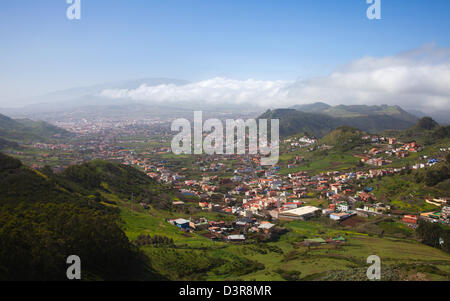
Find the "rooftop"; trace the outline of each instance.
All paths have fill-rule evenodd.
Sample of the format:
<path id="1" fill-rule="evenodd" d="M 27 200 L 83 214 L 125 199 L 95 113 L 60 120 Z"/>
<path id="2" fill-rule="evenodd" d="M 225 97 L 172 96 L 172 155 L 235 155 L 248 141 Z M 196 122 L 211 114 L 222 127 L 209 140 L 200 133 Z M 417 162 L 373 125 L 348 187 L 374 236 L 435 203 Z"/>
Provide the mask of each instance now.
<path id="1" fill-rule="evenodd" d="M 306 207 L 295 208 L 297 209 L 288 210 L 281 213 L 284 214 L 295 215 L 300 216 L 310 214 L 311 214 L 322 209 L 312 206 L 304 206 Z"/>

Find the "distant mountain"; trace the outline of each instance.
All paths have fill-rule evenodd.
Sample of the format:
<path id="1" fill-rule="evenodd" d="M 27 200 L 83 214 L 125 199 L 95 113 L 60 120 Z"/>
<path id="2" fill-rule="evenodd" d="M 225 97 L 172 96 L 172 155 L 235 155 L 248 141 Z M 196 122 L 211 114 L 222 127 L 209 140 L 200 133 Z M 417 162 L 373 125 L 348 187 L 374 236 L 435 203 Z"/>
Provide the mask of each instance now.
<path id="1" fill-rule="evenodd" d="M 411 114 L 401 108 L 402 107 L 396 106 L 381 105 L 379 106 L 357 105 L 346 105 L 330 106 L 321 102 L 311 104 L 303 105 L 298 105 L 291 108 L 304 112 L 313 113 L 320 113 L 335 117 L 349 118 L 356 117 L 377 116 L 381 115 L 390 116 L 394 117 L 398 119 L 414 123 L 417 121 L 418 117 Z"/>
<path id="2" fill-rule="evenodd" d="M 130 100 L 116 99 L 107 98 L 100 96 L 101 92 L 108 89 L 135 89 L 143 85 L 152 86 L 173 84 L 174 85 L 181 85 L 189 82 L 177 79 L 159 78 L 147 78 L 145 79 L 133 80 L 112 82 L 85 87 L 72 88 L 51 93 L 23 100 L 20 102 L 27 104 L 23 107 L 19 108 L 1 108 L 0 112 L 7 115 L 19 118 L 25 118 L 42 119 L 42 114 L 55 113 L 73 110 L 77 108 L 91 106 L 110 106 L 131 104 Z"/>
<path id="3" fill-rule="evenodd" d="M 322 113 L 327 110 L 333 107 L 323 102 L 317 102 L 317 103 L 298 105 L 292 106 L 291 109 L 294 109 L 300 111 L 311 113 Z"/>
<path id="4" fill-rule="evenodd" d="M 419 110 L 411 109 L 407 109 L 406 111 L 411 114 L 417 117 L 418 118 L 422 118 L 427 116 L 427 114 Z"/>
<path id="5" fill-rule="evenodd" d="M 65 130 L 45 122 L 41 121 L 33 121 L 28 119 L 24 119 L 16 120 L 8 117 L 4 115 L 0 114 L 0 138 L 8 140 L 31 140 L 44 141 L 56 136 L 65 136 L 71 134 Z"/>
<path id="6" fill-rule="evenodd" d="M 179 103 L 156 104 L 134 103 L 118 103 L 106 105 L 88 105 L 63 109 L 59 111 L 35 111 L 37 112 L 28 111 L 28 113 L 19 110 L 12 116 L 43 120 L 51 123 L 55 123 L 66 120 L 76 121 L 87 120 L 94 122 L 100 119 L 121 120 L 130 120 L 143 121 L 158 118 L 163 121 L 167 121 L 176 118 L 182 118 L 193 119 L 193 111 L 203 111 L 203 118 L 225 118 L 230 119 L 247 118 L 248 115 L 253 119 L 264 111 L 260 109 L 257 111 L 253 109 L 249 109 L 249 105 L 235 106 L 231 107 L 215 105 L 205 107 L 204 103 L 191 103 L 187 104 Z"/>
<path id="7" fill-rule="evenodd" d="M 315 136 L 322 137 L 340 125 L 337 119 L 324 114 L 310 113 L 294 110 L 296 109 L 278 109 L 274 110 L 269 110 L 260 116 L 259 119 L 280 119 L 280 136 L 287 136 L 300 133 L 307 133 Z"/>
<path id="8" fill-rule="evenodd" d="M 29 103 L 20 108 L 0 108 L 0 113 L 17 118 L 26 118 L 50 121 L 61 120 L 68 116 L 73 119 L 88 119 L 94 117 L 118 118 L 119 119 L 127 118 L 140 119 L 160 117 L 163 118 L 175 118 L 192 116 L 192 111 L 199 110 L 206 112 L 214 112 L 216 118 L 219 114 L 256 112 L 255 115 L 260 114 L 264 109 L 252 107 L 247 104 L 211 103 L 204 99 L 185 101 L 153 102 L 132 100 L 128 98 L 115 99 L 100 95 L 104 90 L 131 90 L 136 89 L 143 85 L 149 86 L 170 85 L 180 86 L 188 84 L 188 81 L 178 79 L 162 78 L 149 78 L 137 80 L 112 82 L 93 86 L 76 88 L 59 91 L 30 99 L 21 101 L 21 103 Z"/>
<path id="9" fill-rule="evenodd" d="M 280 135 L 285 136 L 300 133 L 307 133 L 322 137 L 340 126 L 350 126 L 368 132 L 378 132 L 390 129 L 407 129 L 414 125 L 417 119 L 401 109 L 400 107 L 378 106 L 339 106 L 335 107 L 331 107 L 320 113 L 305 112 L 294 109 L 284 109 L 270 110 L 259 117 L 263 119 L 280 119 Z M 326 108 L 322 105 L 308 107 L 318 111 L 319 107 Z"/>

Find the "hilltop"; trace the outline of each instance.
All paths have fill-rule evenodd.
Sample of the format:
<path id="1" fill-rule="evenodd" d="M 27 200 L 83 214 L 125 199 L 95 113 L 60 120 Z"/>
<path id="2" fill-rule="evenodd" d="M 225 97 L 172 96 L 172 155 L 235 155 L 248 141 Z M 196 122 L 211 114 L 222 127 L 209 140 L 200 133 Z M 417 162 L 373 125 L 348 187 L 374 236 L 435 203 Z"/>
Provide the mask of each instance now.
<path id="1" fill-rule="evenodd" d="M 308 133 L 317 136 L 323 136 L 339 126 L 338 120 L 323 114 L 313 113 L 307 113 L 291 109 L 278 109 L 274 110 L 269 110 L 260 116 L 259 119 L 280 119 L 280 136 L 288 136 L 301 133 Z"/>
<path id="2" fill-rule="evenodd" d="M 409 122 L 417 122 L 417 117 L 409 113 L 398 106 L 394 106 L 382 105 L 378 106 L 358 105 L 345 105 L 331 106 L 325 103 L 319 102 L 314 104 L 299 105 L 293 106 L 292 109 L 309 113 L 321 113 L 333 117 L 351 118 L 354 117 L 381 116 L 385 115 L 394 117 L 401 120 Z"/>
<path id="3" fill-rule="evenodd" d="M 317 102 L 316 103 L 297 105 L 290 107 L 290 109 L 294 109 L 296 110 L 305 112 L 310 113 L 323 113 L 333 107 L 323 102 Z"/>
<path id="4" fill-rule="evenodd" d="M 413 130 L 421 131 L 424 130 L 433 130 L 439 127 L 440 125 L 434 120 L 430 117 L 422 117 L 413 128 Z"/>
<path id="5" fill-rule="evenodd" d="M 122 199 L 131 199 L 132 197 L 134 202 L 144 202 L 162 209 L 170 209 L 172 200 L 180 197 L 168 187 L 162 185 L 149 177 L 144 173 L 131 166 L 116 164 L 100 160 L 96 160 L 80 165 L 70 166 L 59 175 L 59 178 L 66 183 L 75 184 L 82 187 L 84 189 L 97 191 L 97 192 L 116 196 Z"/>
<path id="6" fill-rule="evenodd" d="M 29 119 L 13 119 L 4 115 L 0 114 L 0 138 L 8 140 L 24 141 L 28 140 L 39 141 L 46 141 L 53 137 L 58 137 L 65 136 L 69 135 L 69 132 L 65 130 L 55 126 L 43 121 L 33 121 Z"/>
<path id="7" fill-rule="evenodd" d="M 287 136 L 303 133 L 308 133 L 317 136 L 322 137 L 329 133 L 333 130 L 340 126 L 348 126 L 360 129 L 367 132 L 378 132 L 386 130 L 402 130 L 410 128 L 417 122 L 417 118 L 406 112 L 399 107 L 379 106 L 342 106 L 332 107 L 322 103 L 312 104 L 313 105 L 299 106 L 289 109 L 283 109 L 269 110 L 259 117 L 261 119 L 280 119 L 280 135 Z"/>
<path id="8" fill-rule="evenodd" d="M 407 141 L 412 141 L 414 140 L 427 145 L 430 145 L 434 143 L 438 140 L 450 138 L 450 126 L 442 126 L 430 117 L 424 117 L 419 120 L 416 124 L 405 130 L 388 130 L 382 133 L 382 134 L 398 138 Z"/>
<path id="9" fill-rule="evenodd" d="M 363 144 L 362 135 L 363 137 L 363 132 L 355 128 L 350 127 L 342 126 L 333 131 L 321 139 L 321 143 L 331 146 L 333 146 L 338 149 L 343 151 L 352 149 L 355 147 Z"/>

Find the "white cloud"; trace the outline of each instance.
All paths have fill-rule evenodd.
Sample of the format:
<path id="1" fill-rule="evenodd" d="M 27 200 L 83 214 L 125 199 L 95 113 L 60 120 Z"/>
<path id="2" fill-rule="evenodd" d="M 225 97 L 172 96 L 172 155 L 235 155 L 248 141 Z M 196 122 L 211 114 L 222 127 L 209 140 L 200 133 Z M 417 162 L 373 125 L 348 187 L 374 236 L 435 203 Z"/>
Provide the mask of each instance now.
<path id="1" fill-rule="evenodd" d="M 394 56 L 381 58 L 365 57 L 355 61 L 325 78 L 313 79 L 295 83 L 291 88 L 290 96 L 305 100 L 319 99 L 332 104 L 396 104 L 408 108 L 414 108 L 426 111 L 431 111 L 441 109 L 450 109 L 450 52 L 441 49 L 437 49 L 431 45 L 409 52 Z"/>
<path id="2" fill-rule="evenodd" d="M 101 96 L 111 98 L 126 98 L 139 101 L 164 102 L 197 101 L 204 101 L 210 103 L 248 104 L 253 106 L 284 107 L 296 104 L 301 104 L 322 101 L 331 104 L 388 104 L 417 109 L 427 112 L 443 109 L 450 109 L 450 49 L 437 48 L 433 45 L 426 45 L 418 49 L 393 56 L 379 58 L 375 57 L 364 57 L 355 61 L 325 77 L 296 81 L 265 81 L 252 79 L 244 80 L 237 80 L 218 77 L 184 85 L 168 85 L 150 86 L 142 85 L 136 89 L 106 90 L 102 91 Z"/>
<path id="3" fill-rule="evenodd" d="M 183 85 L 177 85 L 171 84 L 154 86 L 142 85 L 136 89 L 121 89 L 105 90 L 101 92 L 101 96 L 115 99 L 126 98 L 138 101 L 167 102 L 194 101 L 203 101 L 210 103 L 255 104 L 255 105 L 268 106 L 279 101 L 287 98 L 289 93 L 288 86 L 294 82 L 282 81 L 266 81 L 250 79 L 246 80 L 238 80 L 219 77 Z"/>

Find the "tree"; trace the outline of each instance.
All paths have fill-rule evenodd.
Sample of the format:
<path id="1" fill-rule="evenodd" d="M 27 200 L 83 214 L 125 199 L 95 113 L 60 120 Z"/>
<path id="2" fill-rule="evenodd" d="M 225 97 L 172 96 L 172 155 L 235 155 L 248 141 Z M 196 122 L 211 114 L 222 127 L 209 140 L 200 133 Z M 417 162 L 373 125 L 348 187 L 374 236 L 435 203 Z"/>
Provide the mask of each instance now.
<path id="1" fill-rule="evenodd" d="M 439 224 L 427 222 L 423 220 L 419 220 L 419 225 L 416 232 L 417 234 L 424 244 L 437 248 L 441 247 L 440 246 L 440 240 L 442 233 L 443 235 L 443 230 Z"/>
<path id="2" fill-rule="evenodd" d="M 439 126 L 439 124 L 430 117 L 425 117 L 421 119 L 420 119 L 417 125 L 418 128 L 426 130 L 432 130 Z"/>
<path id="3" fill-rule="evenodd" d="M 441 235 L 442 240 L 443 238 L 444 243 L 442 247 L 445 252 L 450 253 L 450 230 L 448 229 L 444 231 L 443 232 Z"/>

